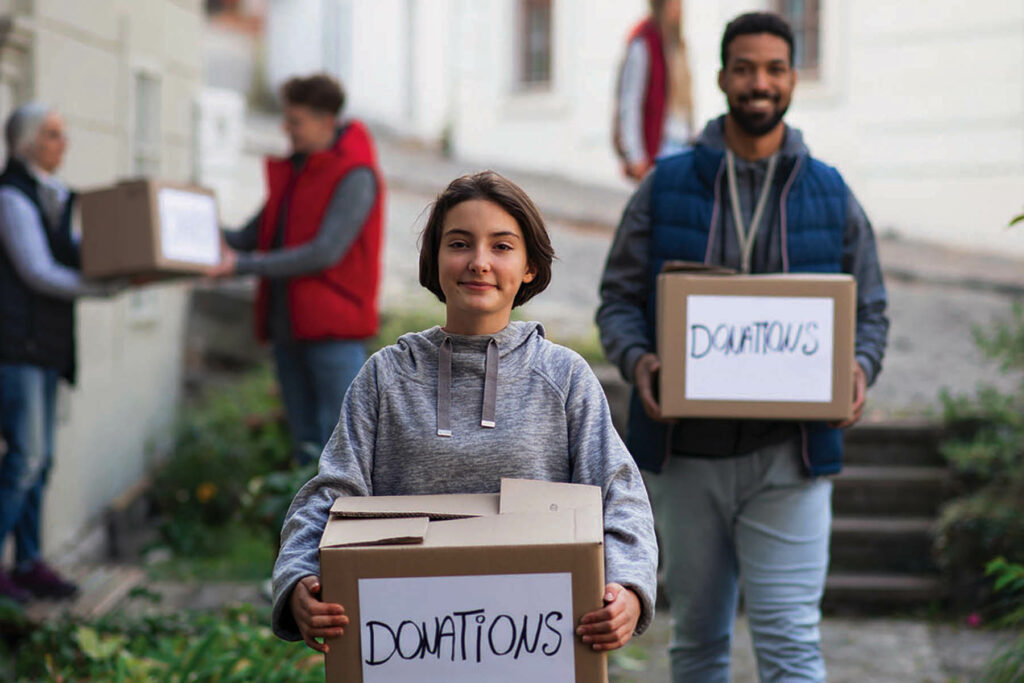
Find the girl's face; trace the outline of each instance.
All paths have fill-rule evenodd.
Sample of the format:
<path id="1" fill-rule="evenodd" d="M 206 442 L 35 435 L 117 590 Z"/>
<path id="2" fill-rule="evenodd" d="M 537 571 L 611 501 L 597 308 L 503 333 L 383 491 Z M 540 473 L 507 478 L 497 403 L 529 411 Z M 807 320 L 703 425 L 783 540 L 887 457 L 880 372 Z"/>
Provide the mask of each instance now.
<path id="1" fill-rule="evenodd" d="M 458 334 L 494 334 L 508 325 L 514 300 L 521 285 L 532 281 L 536 273 L 528 261 L 525 239 L 517 221 L 496 203 L 481 198 L 462 202 L 449 209 L 444 219 L 438 258 L 438 273 L 440 286 L 446 298 L 446 331 Z"/>

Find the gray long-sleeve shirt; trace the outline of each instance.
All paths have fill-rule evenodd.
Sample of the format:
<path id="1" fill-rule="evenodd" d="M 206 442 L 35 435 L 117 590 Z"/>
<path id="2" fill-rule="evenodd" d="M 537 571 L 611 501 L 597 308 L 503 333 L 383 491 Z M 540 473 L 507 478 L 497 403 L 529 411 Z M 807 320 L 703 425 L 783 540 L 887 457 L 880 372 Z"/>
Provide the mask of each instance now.
<path id="1" fill-rule="evenodd" d="M 85 281 L 78 270 L 62 265 L 54 259 L 46 237 L 46 230 L 32 201 L 21 190 L 9 186 L 0 188 L 0 242 L 19 276 L 32 291 L 68 301 L 83 296 L 103 296 L 109 289 L 102 284 Z"/>
<path id="2" fill-rule="evenodd" d="M 397 344 L 382 349 L 367 361 L 346 395 L 338 424 L 320 459 L 318 475 L 298 492 L 287 514 L 273 576 L 274 598 L 273 627 L 280 638 L 300 639 L 288 602 L 296 582 L 306 575 L 319 575 L 318 546 L 333 501 L 340 496 L 395 495 L 498 492 L 501 477 L 593 484 L 603 488 L 606 578 L 632 589 L 642 602 L 642 615 L 636 631 L 642 632 L 653 618 L 656 583 L 657 550 L 650 507 L 639 471 L 615 430 L 601 386 L 585 361 L 575 352 L 545 340 L 540 324 L 514 321 L 494 336 L 499 354 L 494 428 L 480 426 L 486 376 L 485 355 L 491 336 L 470 337 L 447 334 L 438 327 L 400 337 Z M 450 437 L 438 436 L 439 351 L 446 337 L 452 339 Z"/>
<path id="3" fill-rule="evenodd" d="M 323 271 L 341 260 L 358 236 L 376 200 L 378 189 L 373 170 L 367 167 L 357 167 L 347 174 L 334 190 L 315 237 L 304 244 L 256 253 L 263 214 L 262 209 L 240 230 L 223 232 L 229 246 L 239 252 L 237 270 L 238 274 L 253 274 L 270 279 L 270 311 L 268 324 L 271 338 L 279 342 L 288 340 L 291 334 L 285 287 L 288 278 Z M 297 166 L 301 167 L 302 159 L 296 159 Z"/>
<path id="4" fill-rule="evenodd" d="M 641 354 L 654 351 L 647 337 L 646 307 L 650 292 L 649 254 L 651 185 L 653 174 L 649 174 L 637 189 L 626 208 L 612 244 L 601 283 L 601 304 L 596 317 L 607 358 L 618 366 L 624 378 L 633 382 L 633 370 Z M 840 270 L 853 275 L 857 282 L 856 359 L 864 369 L 870 386 L 881 370 L 888 333 L 887 300 L 873 230 L 861 206 L 850 191 L 848 203 Z M 796 429 L 791 423 L 725 420 L 684 420 L 673 432 L 673 450 L 700 455 L 719 455 L 749 452 L 749 445 L 778 440 Z M 782 188 L 786 177 L 776 176 L 754 244 L 752 273 L 781 272 L 783 268 L 780 205 Z M 742 259 L 724 177 L 720 189 L 719 224 L 711 250 L 713 264 L 739 269 Z M 766 170 L 768 160 L 748 161 L 736 158 L 738 191 L 745 225 L 749 225 Z M 780 153 L 785 161 L 809 153 L 799 130 L 789 127 Z M 726 149 L 722 129 L 724 117 L 709 122 L 697 143 L 721 150 Z"/>

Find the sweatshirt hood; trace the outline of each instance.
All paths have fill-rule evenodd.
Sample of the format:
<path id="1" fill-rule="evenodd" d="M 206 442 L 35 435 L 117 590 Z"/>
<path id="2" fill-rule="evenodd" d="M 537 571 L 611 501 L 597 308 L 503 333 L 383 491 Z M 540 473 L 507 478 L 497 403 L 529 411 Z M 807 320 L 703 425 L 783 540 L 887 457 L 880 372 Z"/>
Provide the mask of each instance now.
<path id="1" fill-rule="evenodd" d="M 461 335 L 449 333 L 439 326 L 420 332 L 403 335 L 397 340 L 395 360 L 404 374 L 411 374 L 424 383 L 437 383 L 437 437 L 451 437 L 451 412 L 453 408 L 462 411 L 480 410 L 480 428 L 493 428 L 500 417 L 495 414 L 498 385 L 527 371 L 544 341 L 544 331 L 541 323 L 513 321 L 502 330 L 492 335 Z M 481 382 L 484 386 L 482 406 L 452 406 L 452 388 L 457 382 Z"/>
<path id="2" fill-rule="evenodd" d="M 726 152 L 726 145 L 724 135 L 725 120 L 727 115 L 724 114 L 707 122 L 703 130 L 696 140 L 696 144 L 704 146 L 722 152 Z M 810 151 L 804 141 L 802 133 L 799 129 L 786 125 L 781 154 L 785 157 L 798 157 L 809 156 Z"/>

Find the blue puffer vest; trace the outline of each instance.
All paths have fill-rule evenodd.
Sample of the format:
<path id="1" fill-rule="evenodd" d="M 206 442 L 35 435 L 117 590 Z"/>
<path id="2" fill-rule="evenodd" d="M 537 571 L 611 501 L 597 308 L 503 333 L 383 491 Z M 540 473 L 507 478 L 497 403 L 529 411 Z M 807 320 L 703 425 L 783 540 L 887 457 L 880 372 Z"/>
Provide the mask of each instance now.
<path id="1" fill-rule="evenodd" d="M 724 168 L 724 152 L 699 145 L 691 150 L 659 162 L 654 172 L 651 197 L 650 290 L 647 313 L 649 343 L 655 348 L 656 279 L 665 261 L 682 260 L 711 264 L 710 245 L 722 222 L 718 215 Z M 783 272 L 838 273 L 840 269 L 848 196 L 848 190 L 840 174 L 833 168 L 808 156 L 802 156 L 789 168 L 781 199 Z M 669 427 L 647 418 L 635 390 L 631 396 L 626 444 L 641 468 L 658 472 L 669 455 Z M 822 422 L 802 423 L 804 464 L 809 475 L 816 476 L 838 473 L 842 464 L 842 433 Z"/>

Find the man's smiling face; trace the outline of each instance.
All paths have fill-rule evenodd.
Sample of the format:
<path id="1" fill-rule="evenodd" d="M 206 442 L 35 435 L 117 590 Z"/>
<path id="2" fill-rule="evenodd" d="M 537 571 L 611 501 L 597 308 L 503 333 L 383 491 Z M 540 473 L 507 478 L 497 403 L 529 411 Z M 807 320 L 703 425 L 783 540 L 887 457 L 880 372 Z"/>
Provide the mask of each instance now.
<path id="1" fill-rule="evenodd" d="M 742 130 L 751 136 L 762 136 L 772 131 L 782 120 L 790 103 L 796 79 L 787 42 L 773 33 L 737 35 L 728 45 L 728 56 L 725 67 L 719 72 L 719 87 L 726 96 L 730 115 Z"/>

